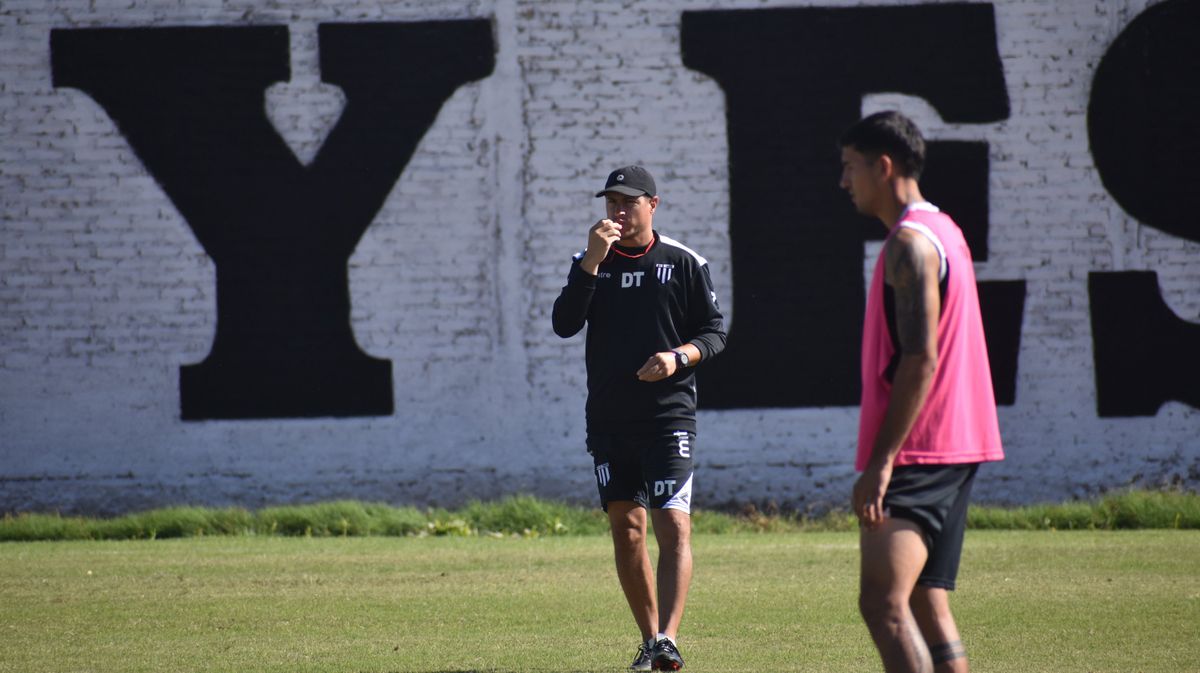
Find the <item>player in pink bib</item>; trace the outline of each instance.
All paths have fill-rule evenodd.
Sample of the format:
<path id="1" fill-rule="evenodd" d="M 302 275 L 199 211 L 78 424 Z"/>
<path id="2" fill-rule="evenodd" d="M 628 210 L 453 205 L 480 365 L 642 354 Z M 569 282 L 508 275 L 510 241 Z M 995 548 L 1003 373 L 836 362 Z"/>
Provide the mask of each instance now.
<path id="1" fill-rule="evenodd" d="M 925 154 L 924 140 L 912 121 L 895 112 L 881 112 L 859 121 L 842 137 L 842 184 L 859 212 L 878 218 L 889 230 L 868 291 L 862 349 L 862 400 L 856 468 L 862 473 L 853 488 L 852 507 L 860 522 L 860 610 L 888 672 L 965 673 L 969 667 L 946 592 L 955 588 L 970 491 L 979 463 L 1004 459 L 971 254 L 956 223 L 923 198 L 918 185 Z"/>
<path id="2" fill-rule="evenodd" d="M 886 239 L 885 248 L 900 232 L 921 234 L 937 253 L 940 312 L 936 325 L 936 367 L 924 402 L 895 457 L 893 465 L 945 465 L 989 462 L 1003 459 L 989 363 L 984 338 L 972 259 L 960 229 L 949 217 L 927 202 L 908 204 Z M 862 471 L 868 466 L 888 409 L 893 387 L 893 375 L 902 354 L 897 341 L 894 307 L 895 290 L 886 284 L 885 254 L 880 253 L 868 293 L 862 353 L 862 407 L 856 469 Z"/>

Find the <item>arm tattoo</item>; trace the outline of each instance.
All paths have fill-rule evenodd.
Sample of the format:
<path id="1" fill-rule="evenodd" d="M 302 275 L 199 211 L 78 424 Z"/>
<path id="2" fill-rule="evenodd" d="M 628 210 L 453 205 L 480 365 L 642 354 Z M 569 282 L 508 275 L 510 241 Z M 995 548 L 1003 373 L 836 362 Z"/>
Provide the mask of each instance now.
<path id="1" fill-rule="evenodd" d="M 887 244 L 885 267 L 885 280 L 894 289 L 897 335 L 902 353 L 919 353 L 927 351 L 930 341 L 936 338 L 936 333 L 931 330 L 931 325 L 935 330 L 938 311 L 935 277 L 930 276 L 925 246 L 919 245 L 919 234 L 908 234 L 901 232 Z"/>

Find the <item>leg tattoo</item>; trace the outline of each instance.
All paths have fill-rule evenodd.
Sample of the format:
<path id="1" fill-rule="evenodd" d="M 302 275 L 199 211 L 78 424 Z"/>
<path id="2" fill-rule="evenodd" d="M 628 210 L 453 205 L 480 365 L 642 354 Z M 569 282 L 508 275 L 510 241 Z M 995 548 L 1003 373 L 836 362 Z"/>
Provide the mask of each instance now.
<path id="1" fill-rule="evenodd" d="M 944 663 L 956 659 L 966 657 L 965 649 L 960 639 L 951 642 L 930 646 L 930 652 L 932 660 L 935 665 Z"/>

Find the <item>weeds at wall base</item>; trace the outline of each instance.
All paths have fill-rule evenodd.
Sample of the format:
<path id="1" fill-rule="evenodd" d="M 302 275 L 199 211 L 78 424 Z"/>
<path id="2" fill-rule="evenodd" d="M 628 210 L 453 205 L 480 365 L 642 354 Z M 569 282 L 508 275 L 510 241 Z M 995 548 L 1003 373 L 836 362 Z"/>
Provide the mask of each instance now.
<path id="1" fill-rule="evenodd" d="M 0 541 L 125 540 L 237 535 L 254 536 L 351 537 L 368 536 L 449 536 L 532 537 L 606 534 L 608 522 L 601 510 L 519 495 L 491 502 L 473 502 L 456 511 L 345 501 L 265 508 L 254 512 L 239 508 L 170 507 L 105 519 L 37 513 L 6 514 L 0 521 Z M 1098 500 L 1006 508 L 974 505 L 969 514 L 969 527 L 974 529 L 1024 530 L 1200 529 L 1200 494 L 1176 490 L 1162 491 L 1130 490 L 1110 493 Z M 833 511 L 817 517 L 782 513 L 764 513 L 750 507 L 735 515 L 702 509 L 693 513 L 693 530 L 702 534 L 762 532 L 850 531 L 856 529 L 856 519 L 845 511 Z"/>

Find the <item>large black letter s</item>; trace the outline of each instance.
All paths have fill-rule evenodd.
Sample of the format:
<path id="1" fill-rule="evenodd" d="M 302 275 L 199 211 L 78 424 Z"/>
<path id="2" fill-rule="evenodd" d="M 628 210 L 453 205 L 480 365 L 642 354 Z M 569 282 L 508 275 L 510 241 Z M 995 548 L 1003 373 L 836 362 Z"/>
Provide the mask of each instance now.
<path id="1" fill-rule="evenodd" d="M 1174 236 L 1200 243 L 1200 221 L 1196 219 L 1195 178 L 1187 163 L 1200 154 L 1200 121 L 1197 117 L 1197 104 L 1200 100 L 1200 51 L 1196 47 L 1195 27 L 1200 26 L 1200 4 L 1184 0 L 1171 0 L 1152 7 L 1136 18 L 1112 44 L 1097 68 L 1087 114 L 1092 155 L 1106 189 L 1128 213 L 1147 225 Z M 1155 271 L 1091 272 L 1089 286 L 1098 408 L 1100 417 L 1154 415 L 1165 401 L 1178 400 L 1200 409 L 1200 324 L 1184 322 L 1164 304 Z"/>

